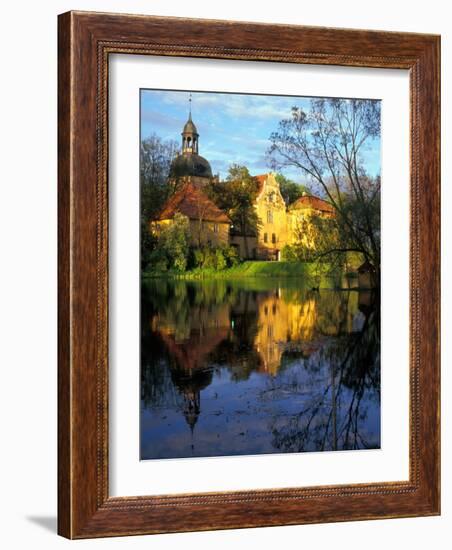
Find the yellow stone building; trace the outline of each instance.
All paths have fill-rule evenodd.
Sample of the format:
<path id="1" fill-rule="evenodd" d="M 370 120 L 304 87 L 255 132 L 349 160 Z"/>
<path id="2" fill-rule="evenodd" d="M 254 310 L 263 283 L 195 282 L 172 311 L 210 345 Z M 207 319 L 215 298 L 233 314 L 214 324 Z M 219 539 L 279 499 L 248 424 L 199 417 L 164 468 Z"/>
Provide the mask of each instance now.
<path id="1" fill-rule="evenodd" d="M 314 216 L 334 216 L 334 210 L 331 204 L 317 197 L 306 195 L 301 197 L 291 205 L 287 206 L 281 193 L 280 187 L 274 173 L 270 173 L 254 176 L 258 184 L 258 190 L 254 204 L 259 220 L 258 235 L 244 235 L 239 233 L 232 227 L 230 217 L 215 205 L 208 197 L 204 190 L 218 178 L 213 175 L 209 162 L 199 154 L 199 134 L 190 114 L 182 132 L 182 152 L 172 162 L 169 179 L 180 188 L 165 204 L 156 222 L 151 223 L 151 228 L 158 229 L 171 223 L 177 211 L 189 218 L 191 243 L 194 247 L 208 244 L 214 246 L 229 244 L 237 249 L 239 256 L 244 259 L 280 260 L 282 249 L 287 245 L 300 240 L 300 224 Z M 313 242 L 308 230 L 301 237 L 308 246 Z"/>
<path id="2" fill-rule="evenodd" d="M 259 190 L 256 199 L 255 207 L 260 221 L 260 224 L 257 242 L 257 259 L 279 260 L 282 248 L 288 243 L 287 207 L 281 193 L 279 185 L 273 173 L 260 175 L 256 177 L 259 183 Z"/>

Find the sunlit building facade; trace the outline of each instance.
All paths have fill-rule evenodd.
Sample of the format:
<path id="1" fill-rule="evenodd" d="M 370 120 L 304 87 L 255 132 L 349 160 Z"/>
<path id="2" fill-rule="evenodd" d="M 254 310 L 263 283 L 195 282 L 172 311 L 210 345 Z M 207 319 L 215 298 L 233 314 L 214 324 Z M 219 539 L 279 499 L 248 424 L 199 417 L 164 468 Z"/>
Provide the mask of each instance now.
<path id="1" fill-rule="evenodd" d="M 310 246 L 313 242 L 308 230 L 300 235 L 301 222 L 309 221 L 314 216 L 329 217 L 334 216 L 334 210 L 331 204 L 320 198 L 308 195 L 302 196 L 292 204 L 287 205 L 281 193 L 280 186 L 273 172 L 254 176 L 258 185 L 254 206 L 259 220 L 257 234 L 242 234 L 234 228 L 227 213 L 218 208 L 208 197 L 205 191 L 207 186 L 218 180 L 218 176 L 214 176 L 209 162 L 199 154 L 199 134 L 190 114 L 181 134 L 182 138 L 181 152 L 172 162 L 169 178 L 173 185 L 176 181 L 178 190 L 165 204 L 156 222 L 150 227 L 158 230 L 171 223 L 177 211 L 186 216 L 189 220 L 191 242 L 192 246 L 202 246 L 207 244 L 213 247 L 228 244 L 236 248 L 239 256 L 243 259 L 280 260 L 282 250 L 286 245 L 301 241 Z"/>

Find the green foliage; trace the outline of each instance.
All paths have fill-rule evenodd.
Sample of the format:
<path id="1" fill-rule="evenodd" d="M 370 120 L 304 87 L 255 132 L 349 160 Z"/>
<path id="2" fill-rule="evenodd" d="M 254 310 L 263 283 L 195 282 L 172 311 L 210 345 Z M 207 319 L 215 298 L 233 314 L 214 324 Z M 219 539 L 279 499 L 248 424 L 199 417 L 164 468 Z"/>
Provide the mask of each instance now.
<path id="1" fill-rule="evenodd" d="M 291 166 L 301 170 L 331 203 L 335 210 L 335 230 L 327 232 L 322 238 L 320 255 L 330 255 L 329 261 L 341 261 L 338 256 L 351 252 L 359 252 L 375 269 L 378 274 L 380 269 L 380 176 L 370 176 L 366 169 L 366 151 L 380 139 L 380 102 L 372 100 L 346 99 L 312 99 L 308 109 L 294 106 L 289 116 L 279 122 L 278 129 L 270 135 L 271 144 L 268 154 L 271 166 L 275 169 Z"/>
<path id="2" fill-rule="evenodd" d="M 293 203 L 305 193 L 308 194 L 312 194 L 308 186 L 301 184 L 299 184 L 287 178 L 283 174 L 278 173 L 275 177 L 276 181 L 279 183 L 281 194 L 287 206 L 288 205 Z"/>
<path id="3" fill-rule="evenodd" d="M 259 220 L 257 213 L 254 207 L 254 203 L 258 190 L 258 183 L 256 179 L 250 175 L 249 170 L 244 166 L 233 164 L 229 169 L 227 180 L 222 182 L 213 182 L 207 191 L 209 197 L 218 207 L 226 212 L 230 218 L 232 222 L 234 232 L 246 236 L 256 236 L 258 232 Z"/>
<path id="4" fill-rule="evenodd" d="M 222 252 L 226 262 L 226 267 L 231 268 L 229 267 L 234 267 L 240 264 L 240 259 L 236 248 L 232 246 L 227 246 L 222 249 Z"/>
<path id="5" fill-rule="evenodd" d="M 140 149 L 140 175 L 141 197 L 141 214 L 146 222 L 153 221 L 167 199 L 174 191 L 167 181 L 172 161 L 178 153 L 178 145 L 174 140 L 164 141 L 154 134 L 141 142 Z"/>
<path id="6" fill-rule="evenodd" d="M 230 246 L 219 246 L 215 248 L 208 246 L 198 248 L 194 248 L 191 250 L 189 266 L 193 269 L 210 270 L 221 271 L 234 266 L 240 262 L 235 248 Z"/>
<path id="7" fill-rule="evenodd" d="M 250 182 L 253 178 L 250 173 L 247 167 L 243 165 L 241 165 L 234 163 L 229 167 L 228 172 L 227 181 L 231 181 Z"/>
<path id="8" fill-rule="evenodd" d="M 175 270 L 183 273 L 187 267 L 189 248 L 189 221 L 187 217 L 179 213 L 176 213 L 171 224 L 168 225 L 162 229 L 159 235 L 157 245 L 151 256 L 150 268 L 158 271 Z"/>
<path id="9" fill-rule="evenodd" d="M 141 270 L 145 270 L 152 261 L 153 254 L 157 243 L 157 238 L 150 232 L 149 228 L 149 224 L 141 217 L 141 225 L 140 229 L 141 233 L 140 244 L 140 256 Z"/>
<path id="10" fill-rule="evenodd" d="M 167 183 L 171 163 L 178 150 L 177 142 L 171 141 L 163 141 L 154 134 L 140 143 L 140 214 L 141 236 L 140 242 L 141 260 L 141 269 L 146 270 L 150 265 L 154 266 L 158 264 L 162 269 L 167 261 L 156 251 L 157 239 L 149 230 L 149 224 L 157 215 L 173 190 Z"/>
<path id="11" fill-rule="evenodd" d="M 297 258 L 301 261 L 328 260 L 331 261 L 332 258 L 326 258 L 332 250 L 339 250 L 343 247 L 340 241 L 340 233 L 338 229 L 338 220 L 334 217 L 323 217 L 316 215 L 307 214 L 298 220 L 294 230 L 294 234 L 296 241 L 292 248 Z"/>
<path id="12" fill-rule="evenodd" d="M 282 250 L 281 253 L 281 257 L 282 261 L 287 262 L 294 262 L 299 261 L 296 251 L 292 245 L 285 245 Z"/>
<path id="13" fill-rule="evenodd" d="M 215 252 L 215 266 L 217 270 L 224 270 L 227 266 L 226 258 L 225 257 L 221 249 L 217 248 Z"/>
<path id="14" fill-rule="evenodd" d="M 146 266 L 145 271 L 163 272 L 167 271 L 170 263 L 166 251 L 159 247 L 155 247 L 150 256 L 150 260 Z"/>

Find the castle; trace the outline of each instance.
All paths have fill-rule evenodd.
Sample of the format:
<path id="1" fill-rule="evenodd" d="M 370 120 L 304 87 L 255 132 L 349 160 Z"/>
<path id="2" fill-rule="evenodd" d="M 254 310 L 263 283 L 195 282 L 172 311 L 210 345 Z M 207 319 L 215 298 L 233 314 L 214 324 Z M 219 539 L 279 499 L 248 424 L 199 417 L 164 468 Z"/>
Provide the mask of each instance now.
<path id="1" fill-rule="evenodd" d="M 189 223 L 191 244 L 195 246 L 212 245 L 210 246 L 230 245 L 236 248 L 240 258 L 245 259 L 280 260 L 283 247 L 300 241 L 300 222 L 307 221 L 313 216 L 334 217 L 334 210 L 331 204 L 317 197 L 310 195 L 304 195 L 290 205 L 286 205 L 274 173 L 270 173 L 254 176 L 258 183 L 258 191 L 253 203 L 260 221 L 257 234 L 242 234 L 234 228 L 227 213 L 220 209 L 208 196 L 205 191 L 208 186 L 218 180 L 218 176 L 213 176 L 209 162 L 199 154 L 199 134 L 193 121 L 191 111 L 182 132 L 182 151 L 173 161 L 170 169 L 169 180 L 178 182 L 178 191 L 169 198 L 153 225 L 157 230 L 172 223 L 176 212 L 187 216 Z M 307 234 L 301 237 L 307 245 L 311 245 Z"/>

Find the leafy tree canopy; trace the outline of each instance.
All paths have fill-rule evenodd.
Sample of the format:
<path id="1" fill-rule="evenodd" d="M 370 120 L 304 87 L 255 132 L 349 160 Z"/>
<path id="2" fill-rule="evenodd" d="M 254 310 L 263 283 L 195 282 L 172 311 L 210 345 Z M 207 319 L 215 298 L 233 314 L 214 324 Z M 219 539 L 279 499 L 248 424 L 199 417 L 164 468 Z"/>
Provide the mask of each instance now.
<path id="1" fill-rule="evenodd" d="M 257 235 L 259 220 L 254 207 L 254 203 L 258 190 L 258 181 L 253 177 L 245 166 L 233 164 L 229 169 L 226 181 L 213 183 L 208 190 L 209 196 L 217 205 L 220 208 L 227 212 L 232 221 L 234 230 L 239 233 L 248 236 Z"/>
<path id="2" fill-rule="evenodd" d="M 179 151 L 178 145 L 174 140 L 164 141 L 155 134 L 141 141 L 140 154 L 140 173 L 141 195 L 141 214 L 145 221 L 153 220 L 160 210 L 167 199 L 175 191 L 167 182 L 172 161 Z"/>
<path id="3" fill-rule="evenodd" d="M 291 204 L 303 195 L 303 193 L 307 194 L 311 194 L 310 188 L 306 185 L 297 183 L 280 173 L 277 173 L 275 179 L 279 183 L 281 194 L 286 204 L 287 205 Z"/>
<path id="4" fill-rule="evenodd" d="M 380 176 L 370 176 L 366 168 L 365 152 L 380 135 L 380 102 L 371 100 L 339 99 L 312 99 L 308 110 L 293 106 L 290 117 L 280 121 L 278 129 L 270 135 L 271 145 L 267 153 L 273 170 L 290 166 L 298 168 L 303 176 L 309 178 L 332 204 L 336 212 L 336 230 L 330 232 L 331 242 L 324 246 L 323 255 L 333 255 L 351 251 L 360 252 L 379 274 L 380 266 Z"/>

